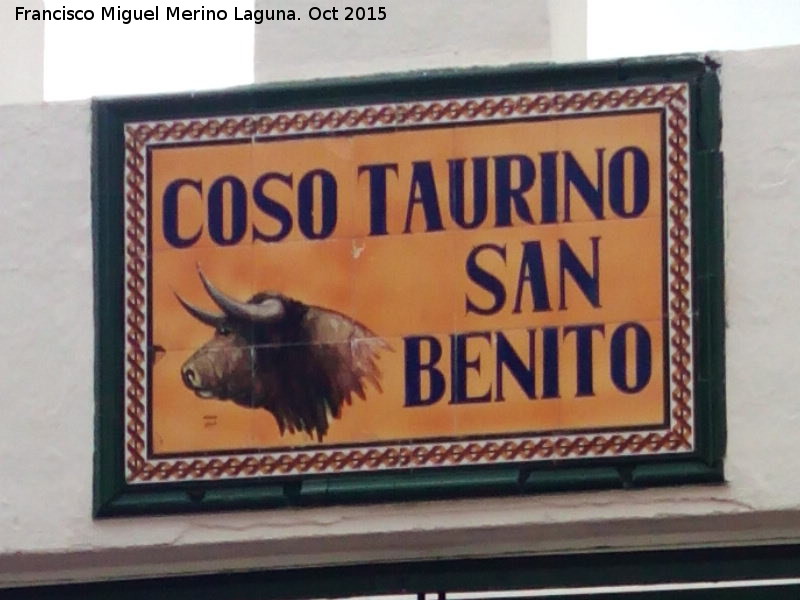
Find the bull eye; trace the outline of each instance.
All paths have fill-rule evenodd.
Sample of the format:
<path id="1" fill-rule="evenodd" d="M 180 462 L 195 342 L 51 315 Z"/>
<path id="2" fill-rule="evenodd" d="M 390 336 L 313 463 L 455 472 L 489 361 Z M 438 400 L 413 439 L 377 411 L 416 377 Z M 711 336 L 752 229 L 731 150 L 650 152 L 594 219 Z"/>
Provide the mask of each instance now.
<path id="1" fill-rule="evenodd" d="M 219 326 L 218 326 L 216 331 L 219 335 L 226 336 L 230 335 L 233 331 L 227 327 L 223 325 Z"/>

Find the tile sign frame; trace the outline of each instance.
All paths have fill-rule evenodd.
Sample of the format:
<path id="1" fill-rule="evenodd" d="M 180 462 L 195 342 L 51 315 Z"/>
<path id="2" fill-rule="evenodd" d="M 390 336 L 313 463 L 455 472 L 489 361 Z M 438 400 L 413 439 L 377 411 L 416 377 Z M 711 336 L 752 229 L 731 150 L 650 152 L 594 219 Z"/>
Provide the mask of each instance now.
<path id="1" fill-rule="evenodd" d="M 95 392 L 96 400 L 94 514 L 98 517 L 121 515 L 485 496 L 527 494 L 551 491 L 633 487 L 722 481 L 725 442 L 722 158 L 719 149 L 721 130 L 717 65 L 692 55 L 675 57 L 560 66 L 524 65 L 500 68 L 441 71 L 249 87 L 230 91 L 94 101 L 93 108 L 93 154 L 92 175 L 95 305 Z M 543 98 L 554 113 L 598 101 L 615 103 L 660 102 L 666 112 L 672 111 L 682 126 L 666 135 L 685 135 L 679 153 L 667 157 L 663 176 L 690 182 L 682 206 L 672 205 L 670 210 L 684 211 L 692 227 L 684 253 L 691 273 L 690 347 L 693 395 L 691 408 L 671 404 L 671 419 L 678 420 L 693 442 L 682 452 L 679 441 L 669 436 L 660 443 L 673 444 L 673 451 L 648 456 L 626 451 L 624 440 L 611 440 L 612 452 L 594 453 L 592 435 L 573 437 L 580 450 L 565 458 L 557 444 L 535 460 L 454 466 L 401 467 L 363 473 L 317 473 L 312 469 L 284 476 L 235 478 L 220 476 L 232 464 L 213 460 L 177 461 L 166 467 L 139 456 L 137 406 L 130 404 L 131 360 L 152 361 L 153 348 L 140 343 L 129 312 L 148 300 L 133 293 L 130 272 L 143 258 L 144 249 L 126 242 L 131 233 L 125 219 L 137 218 L 136 205 L 130 203 L 131 178 L 140 165 L 130 124 L 157 121 L 223 127 L 215 118 L 233 115 L 303 114 L 332 115 L 327 109 L 376 105 L 437 110 L 452 99 L 488 99 L 493 110 L 539 110 L 524 100 L 532 97 Z M 133 463 L 140 469 L 153 469 L 146 481 L 131 481 Z M 185 474 L 205 468 L 201 477 L 171 476 L 166 472 Z M 677 172 L 668 170 L 673 159 L 686 166 Z M 517 97 L 516 108 L 504 103 L 501 97 Z M 641 446 L 651 443 L 646 435 L 633 440 Z"/>

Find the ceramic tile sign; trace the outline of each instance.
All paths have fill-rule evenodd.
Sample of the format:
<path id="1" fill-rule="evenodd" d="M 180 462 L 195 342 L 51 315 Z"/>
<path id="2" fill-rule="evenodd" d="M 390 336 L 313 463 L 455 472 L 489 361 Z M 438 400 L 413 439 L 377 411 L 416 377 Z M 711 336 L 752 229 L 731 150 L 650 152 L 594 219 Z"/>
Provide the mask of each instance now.
<path id="1" fill-rule="evenodd" d="M 350 100 L 326 103 L 323 85 L 306 89 L 308 100 L 279 105 L 280 90 L 240 91 L 232 103 L 222 96 L 198 113 L 193 99 L 173 99 L 148 112 L 148 103 L 132 103 L 117 116 L 117 190 L 117 272 L 99 271 L 117 285 L 116 348 L 100 336 L 102 360 L 114 363 L 119 381 L 115 396 L 100 395 L 98 410 L 117 414 L 115 438 L 101 433 L 115 454 L 117 474 L 129 496 L 161 489 L 196 507 L 224 505 L 239 492 L 264 505 L 337 500 L 336 486 L 403 497 L 403 487 L 434 496 L 454 478 L 475 489 L 535 489 L 537 480 L 558 475 L 592 487 L 599 477 L 621 486 L 654 468 L 718 474 L 718 455 L 708 462 L 709 400 L 699 380 L 709 367 L 699 362 L 709 324 L 698 319 L 711 300 L 698 296 L 698 278 L 712 279 L 708 261 L 698 263 L 697 228 L 708 228 L 708 215 L 695 220 L 696 177 L 697 80 L 710 77 L 704 70 L 679 79 L 541 91 L 531 74 L 519 89 L 494 93 L 490 73 L 476 90 L 414 98 L 413 80 L 399 81 L 397 98 L 364 94 L 357 81 Z M 96 145 L 98 169 L 114 161 L 102 153 L 102 136 Z M 96 251 L 110 252 L 105 240 Z"/>

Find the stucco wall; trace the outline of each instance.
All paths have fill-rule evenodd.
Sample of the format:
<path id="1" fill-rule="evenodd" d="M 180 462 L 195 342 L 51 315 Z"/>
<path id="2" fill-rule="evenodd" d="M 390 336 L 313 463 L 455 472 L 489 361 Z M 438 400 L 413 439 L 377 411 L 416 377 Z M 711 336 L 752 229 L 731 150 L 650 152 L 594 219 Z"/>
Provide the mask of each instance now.
<path id="1" fill-rule="evenodd" d="M 291 3 L 301 20 L 284 27 L 257 27 L 255 39 L 255 80 L 300 79 L 482 64 L 504 64 L 517 61 L 550 59 L 550 33 L 547 0 L 507 0 L 500 5 L 480 0 L 390 0 L 384 3 L 388 16 L 384 20 L 371 22 L 345 21 L 344 7 L 348 2 L 327 2 L 324 7 L 338 7 L 338 21 L 312 21 L 308 16 L 308 8 L 322 5 L 312 0 L 300 0 Z M 274 0 L 256 0 L 256 9 L 286 8 L 286 3 Z"/>
<path id="2" fill-rule="evenodd" d="M 72 579 L 396 559 L 618 548 L 647 548 L 752 541 L 764 542 L 800 539 L 800 485 L 792 470 L 799 454 L 796 341 L 800 338 L 800 319 L 793 317 L 800 297 L 800 238 L 794 217 L 800 173 L 795 167 L 800 150 L 800 125 L 794 115 L 800 99 L 800 82 L 795 76 L 800 46 L 780 49 L 722 54 L 723 149 L 725 157 L 728 415 L 727 485 L 561 494 L 514 498 L 102 520 L 91 520 L 93 429 L 93 344 L 90 209 L 90 113 L 88 103 L 0 107 L 0 198 L 3 208 L 0 230 L 0 326 L 3 332 L 0 439 L 0 585 Z"/>
<path id="3" fill-rule="evenodd" d="M 284 79 L 302 79 L 424 69 L 556 60 L 583 60 L 586 55 L 586 0 L 504 0 L 500 3 L 482 0 L 387 0 L 381 3 L 388 15 L 385 20 L 365 23 L 346 21 L 343 7 L 352 4 L 341 0 L 325 3 L 323 7 L 338 7 L 338 21 L 312 21 L 308 16 L 308 8 L 322 5 L 312 0 L 296 0 L 291 4 L 301 20 L 283 28 L 257 27 L 255 39 L 255 82 L 263 82 Z M 286 8 L 286 3 L 276 0 L 256 0 L 256 9 Z"/>
<path id="4" fill-rule="evenodd" d="M 0 83 L 0 105 L 5 104 L 42 101 L 43 95 L 44 47 L 44 23 L 40 21 L 17 21 L 15 17 L 17 5 L 7 5 L 4 10 L 7 11 L 0 20 Z M 24 4 L 24 8 L 41 10 L 44 6 L 43 0 L 30 0 Z"/>

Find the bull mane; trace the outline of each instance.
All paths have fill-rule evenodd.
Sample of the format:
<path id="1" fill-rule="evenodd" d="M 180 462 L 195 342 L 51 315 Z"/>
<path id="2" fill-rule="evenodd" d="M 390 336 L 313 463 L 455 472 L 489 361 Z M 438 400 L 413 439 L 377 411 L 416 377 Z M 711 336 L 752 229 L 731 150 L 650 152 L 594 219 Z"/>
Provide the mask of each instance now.
<path id="1" fill-rule="evenodd" d="M 316 307 L 306 307 L 301 330 L 312 334 L 319 321 L 325 322 L 336 321 L 339 327 L 347 326 L 350 330 L 344 339 L 260 346 L 256 347 L 254 361 L 254 385 L 253 406 L 267 408 L 274 416 L 281 433 L 302 431 L 321 441 L 328 431 L 330 419 L 340 419 L 343 406 L 351 403 L 354 395 L 365 399 L 365 382 L 370 382 L 379 392 L 381 372 L 376 362 L 379 350 L 388 348 L 385 342 L 374 337 L 367 328 L 341 314 Z"/>

